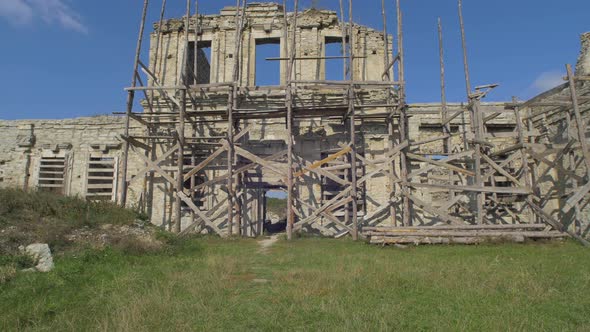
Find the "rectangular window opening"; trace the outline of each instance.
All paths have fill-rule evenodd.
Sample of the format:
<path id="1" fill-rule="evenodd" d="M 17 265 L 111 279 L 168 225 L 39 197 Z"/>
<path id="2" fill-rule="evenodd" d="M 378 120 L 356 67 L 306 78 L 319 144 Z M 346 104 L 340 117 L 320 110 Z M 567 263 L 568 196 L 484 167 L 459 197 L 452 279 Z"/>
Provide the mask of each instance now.
<path id="1" fill-rule="evenodd" d="M 211 75 L 212 44 L 211 41 L 198 41 L 196 51 L 195 48 L 195 42 L 192 41 L 188 43 L 187 72 L 186 79 L 189 85 L 200 84 L 207 84 L 212 83 L 210 79 Z M 195 57 L 195 50 L 197 55 Z"/>
<path id="2" fill-rule="evenodd" d="M 87 183 L 86 196 L 87 200 L 96 201 L 109 201 L 114 200 L 114 189 L 116 188 L 115 184 L 116 176 L 115 178 L 116 170 L 116 159 L 113 157 L 90 157 L 88 162 Z"/>
<path id="3" fill-rule="evenodd" d="M 43 157 L 40 162 L 40 166 L 38 176 L 38 185 L 39 191 L 54 192 L 54 193 L 63 194 L 64 192 L 65 181 L 66 159 L 65 157 Z"/>
<path id="4" fill-rule="evenodd" d="M 514 132 L 516 125 L 512 124 L 486 124 L 486 128 L 489 133 L 507 133 Z"/>
<path id="5" fill-rule="evenodd" d="M 325 37 L 325 55 L 326 59 L 324 59 L 325 67 L 325 80 L 340 81 L 349 79 L 350 75 L 349 71 L 347 70 L 345 75 L 345 66 L 348 62 L 345 57 L 347 53 L 343 48 L 343 41 L 341 37 Z"/>
<path id="6" fill-rule="evenodd" d="M 281 56 L 281 45 L 280 38 L 265 38 L 265 39 L 256 39 L 255 60 L 255 86 L 277 86 L 281 84 L 281 62 L 285 61 L 267 60 L 267 58 L 277 58 Z"/>

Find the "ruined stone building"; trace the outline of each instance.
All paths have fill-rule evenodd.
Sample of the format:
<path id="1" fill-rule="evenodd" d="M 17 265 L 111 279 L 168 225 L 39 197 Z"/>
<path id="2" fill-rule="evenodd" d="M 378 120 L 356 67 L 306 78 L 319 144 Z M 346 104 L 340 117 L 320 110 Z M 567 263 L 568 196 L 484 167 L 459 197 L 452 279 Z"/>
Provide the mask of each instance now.
<path id="1" fill-rule="evenodd" d="M 53 191 L 94 200 L 109 200 L 145 211 L 154 224 L 184 232 L 194 231 L 251 236 L 262 234 L 268 192 L 285 192 L 290 200 L 288 232 L 311 231 L 330 236 L 365 236 L 382 229 L 448 226 L 459 227 L 476 226 L 502 230 L 534 230 L 523 237 L 585 236 L 588 230 L 589 165 L 577 125 L 581 124 L 586 136 L 588 90 L 583 78 L 588 76 L 588 34 L 574 81 L 575 99 L 568 83 L 526 102 L 485 103 L 481 101 L 493 85 L 476 88 L 465 103 L 405 104 L 401 23 L 396 36 L 340 19 L 335 11 L 311 9 L 287 13 L 281 5 L 272 3 L 249 3 L 242 8 L 226 7 L 217 15 L 196 15 L 156 22 L 149 36 L 149 57 L 138 56 L 136 81 L 128 90 L 130 98 L 127 116 L 106 116 L 61 120 L 0 121 L 0 186 Z M 142 109 L 132 108 L 139 98 Z M 418 234 L 405 242 L 418 241 Z M 471 236 L 456 236 L 468 242 Z"/>

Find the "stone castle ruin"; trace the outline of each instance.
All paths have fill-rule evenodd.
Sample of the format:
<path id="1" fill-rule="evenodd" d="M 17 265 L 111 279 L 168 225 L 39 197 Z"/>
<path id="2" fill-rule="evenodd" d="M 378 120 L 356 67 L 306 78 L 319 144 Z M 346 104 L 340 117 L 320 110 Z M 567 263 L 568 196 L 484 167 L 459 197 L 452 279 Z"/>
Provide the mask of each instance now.
<path id="1" fill-rule="evenodd" d="M 397 36 L 357 24 L 336 11 L 313 9 L 289 12 L 282 5 L 273 3 L 243 3 L 238 7 L 224 7 L 217 16 L 193 13 L 189 5 L 186 17 L 157 21 L 147 39 L 140 32 L 137 59 L 126 112 L 112 116 L 57 120 L 0 121 L 0 186 L 44 190 L 96 200 L 107 200 L 145 211 L 153 223 L 181 233 L 198 232 L 228 235 L 255 236 L 262 235 L 268 192 L 283 193 L 287 199 L 287 235 L 303 231 L 338 237 L 369 238 L 372 243 L 477 243 L 494 237 L 516 241 L 570 236 L 584 242 L 589 230 L 590 164 L 587 135 L 590 69 L 590 33 L 582 36 L 582 51 L 575 74 L 569 66 L 565 83 L 526 102 L 515 100 L 499 103 L 482 102 L 495 85 L 472 87 L 464 103 L 448 103 L 442 90 L 442 103 L 406 104 L 401 8 L 396 11 Z M 149 42 L 149 57 L 139 53 L 143 42 Z M 384 10 L 383 23 L 389 22 Z"/>

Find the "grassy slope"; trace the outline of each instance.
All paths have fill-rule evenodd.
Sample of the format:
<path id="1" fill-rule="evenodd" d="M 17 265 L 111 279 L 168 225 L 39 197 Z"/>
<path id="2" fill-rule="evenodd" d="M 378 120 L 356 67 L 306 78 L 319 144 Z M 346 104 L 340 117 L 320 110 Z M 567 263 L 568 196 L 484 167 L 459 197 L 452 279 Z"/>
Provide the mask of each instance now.
<path id="1" fill-rule="evenodd" d="M 0 240 L 0 255 L 14 254 L 18 246 L 37 242 L 49 244 L 52 250 L 60 251 L 70 246 L 65 237 L 73 230 L 84 228 L 96 228 L 103 224 L 130 225 L 140 216 L 132 210 L 123 209 L 111 203 L 105 202 L 88 202 L 79 198 L 56 195 L 51 193 L 35 192 L 25 192 L 21 190 L 5 189 L 0 189 L 0 230 L 2 234 Z"/>
<path id="2" fill-rule="evenodd" d="M 299 239 L 291 243 L 280 241 L 265 254 L 258 253 L 258 244 L 252 240 L 227 240 L 204 238 L 180 243 L 176 252 L 139 256 L 125 256 L 116 251 L 92 252 L 58 258 L 56 271 L 46 274 L 23 274 L 0 287 L 0 331 L 26 327 L 35 330 L 275 330 L 279 329 L 340 330 L 583 330 L 590 326 L 590 252 L 573 243 L 534 245 L 517 245 L 456 247 L 452 246 L 423 247 L 406 249 L 384 248 L 342 240 L 320 239 Z M 265 284 L 253 279 L 268 279 Z"/>

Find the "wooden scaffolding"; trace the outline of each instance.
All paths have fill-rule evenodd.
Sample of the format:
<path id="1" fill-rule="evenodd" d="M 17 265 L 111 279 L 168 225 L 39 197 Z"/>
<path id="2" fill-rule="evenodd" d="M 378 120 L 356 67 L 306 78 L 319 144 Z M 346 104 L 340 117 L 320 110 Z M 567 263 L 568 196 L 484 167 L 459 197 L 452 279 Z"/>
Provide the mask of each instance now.
<path id="1" fill-rule="evenodd" d="M 409 130 L 410 107 L 406 102 L 401 2 L 396 1 L 397 36 L 395 45 L 389 45 L 385 0 L 381 2 L 384 40 L 384 67 L 381 81 L 368 81 L 355 78 L 354 65 L 364 54 L 356 54 L 352 0 L 348 0 L 348 22 L 341 23 L 345 81 L 299 80 L 294 77 L 295 61 L 336 58 L 324 56 L 304 56 L 297 53 L 298 0 L 293 1 L 294 13 L 287 13 L 287 2 L 283 1 L 283 18 L 284 57 L 268 60 L 286 63 L 286 77 L 283 85 L 264 89 L 284 93 L 284 101 L 277 100 L 266 109 L 252 108 L 248 101 L 250 90 L 241 84 L 242 70 L 239 60 L 233 61 L 231 80 L 221 83 L 199 84 L 197 60 L 191 67 L 187 65 L 189 48 L 193 45 L 196 55 L 201 17 L 197 2 L 187 0 L 183 42 L 185 51 L 180 84 L 165 86 L 156 74 L 155 63 L 144 64 L 141 53 L 149 0 L 144 0 L 144 4 L 131 84 L 128 91 L 119 201 L 123 206 L 127 200 L 127 189 L 131 182 L 156 177 L 164 179 L 175 197 L 174 210 L 175 221 L 169 226 L 179 233 L 205 228 L 222 236 L 245 235 L 248 227 L 241 219 L 245 199 L 241 192 L 252 170 L 262 168 L 281 177 L 287 196 L 287 235 L 290 240 L 294 233 L 310 226 L 337 237 L 349 234 L 355 239 L 368 237 L 372 243 L 476 243 L 493 238 L 505 238 L 517 241 L 533 238 L 573 237 L 587 245 L 580 222 L 582 208 L 588 203 L 590 167 L 582 108 L 590 99 L 585 77 L 574 77 L 568 65 L 568 82 L 561 89 L 569 88 L 569 100 L 520 102 L 516 100 L 506 104 L 505 111 L 513 114 L 516 124 L 514 131 L 504 135 L 517 141 L 513 146 L 498 148 L 493 142 L 494 135 L 486 132 L 486 124 L 503 113 L 482 111 L 481 101 L 496 85 L 471 87 L 461 0 L 459 7 L 464 56 L 467 103 L 459 109 L 449 109 L 446 100 L 442 26 L 439 20 L 441 84 L 440 136 L 421 141 L 411 140 Z M 297 120 L 324 119 L 340 119 L 345 126 L 348 142 L 322 156 L 320 160 L 306 160 L 294 152 L 295 139 L 299 133 L 294 124 Z M 258 155 L 244 148 L 242 143 L 258 119 L 284 119 L 287 136 L 287 150 L 269 155 Z M 359 150 L 359 134 L 363 135 L 363 123 L 366 119 L 386 121 L 388 131 L 387 150 L 381 158 L 369 160 Z M 319 206 L 312 206 L 300 197 L 296 187 L 309 174 L 338 184 L 337 190 Z M 370 213 L 362 210 L 363 183 L 377 174 L 385 175 L 388 180 L 389 196 L 386 202 Z M 540 129 L 550 114 L 552 120 L 563 118 L 567 126 L 567 141 L 556 144 L 548 137 L 542 142 Z M 247 0 L 236 0 L 234 49 L 236 59 L 242 53 L 243 33 L 247 23 Z M 573 189 L 543 188 L 538 181 L 565 159 L 571 160 L 562 169 Z M 196 192 L 219 185 L 228 196 L 206 212 L 194 203 Z M 310 106 L 300 101 L 321 88 L 341 97 L 336 103 Z M 225 130 L 216 137 L 187 134 L 186 128 L 225 123 Z M 225 162 L 225 173 L 205 181 L 198 181 L 198 174 L 211 165 L 215 160 Z M 548 212 L 547 204 L 556 194 L 569 196 L 559 213 Z M 145 163 L 145 167 L 128 179 L 128 161 L 131 153 Z M 226 98 L 225 109 L 198 109 L 214 96 Z M 367 104 L 360 95 L 368 89 L 384 96 L 380 102 Z M 190 207 L 193 222 L 182 230 L 181 223 L 183 205 Z M 420 146 L 440 142 L 440 152 L 426 154 L 420 153 Z M 377 214 L 387 214 L 391 227 L 376 226 L 372 221 Z M 133 135 L 129 129 L 132 121 L 145 126 L 147 134 Z M 467 112 L 470 125 L 453 129 L 452 123 Z M 135 111 L 137 93 L 143 94 L 145 112 Z M 381 108 L 387 111 L 378 114 L 361 112 L 364 108 Z M 167 4 L 162 0 L 160 18 L 161 27 Z M 340 0 L 340 17 L 344 20 L 345 7 Z M 156 145 L 168 147 L 156 154 Z M 577 225 L 571 228 L 566 215 Z M 345 210 L 342 215 L 336 215 L 335 210 Z M 171 110 L 161 111 L 163 104 Z M 160 40 L 160 28 L 155 39 Z M 327 222 L 317 223 L 318 217 Z"/>

